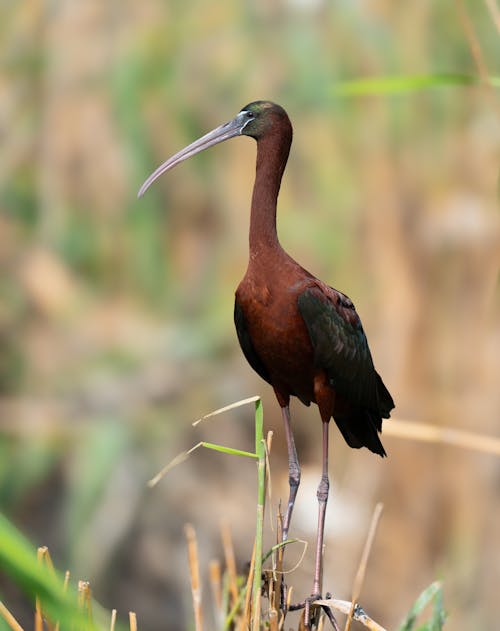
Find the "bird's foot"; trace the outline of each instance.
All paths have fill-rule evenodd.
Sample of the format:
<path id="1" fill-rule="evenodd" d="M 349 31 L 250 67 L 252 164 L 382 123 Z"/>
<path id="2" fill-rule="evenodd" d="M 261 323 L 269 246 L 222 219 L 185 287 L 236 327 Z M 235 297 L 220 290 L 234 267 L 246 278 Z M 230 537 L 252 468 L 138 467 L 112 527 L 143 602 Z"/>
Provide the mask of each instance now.
<path id="1" fill-rule="evenodd" d="M 335 631 L 340 631 L 340 629 L 337 622 L 335 618 L 332 610 L 329 606 L 325 605 L 322 605 L 322 608 L 325 613 L 326 616 L 330 622 L 332 626 Z M 332 594 L 328 592 L 327 592 L 324 599 L 328 600 L 332 598 Z"/>
<path id="2" fill-rule="evenodd" d="M 304 624 L 306 629 L 312 629 L 312 625 L 317 623 L 316 619 L 317 615 L 316 611 L 316 607 L 313 608 L 313 614 L 311 617 L 311 610 L 313 605 L 316 600 L 321 599 L 321 594 L 312 594 L 305 599 L 304 616 Z"/>
<path id="3" fill-rule="evenodd" d="M 330 607 L 323 605 L 319 606 L 314 604 L 316 601 L 322 599 L 321 594 L 312 594 L 301 602 L 289 606 L 289 611 L 304 609 L 304 627 L 309 631 L 316 627 L 319 621 L 319 607 L 322 608 L 335 631 L 341 631 Z M 326 593 L 326 599 L 330 599 L 332 597 L 330 593 Z"/>

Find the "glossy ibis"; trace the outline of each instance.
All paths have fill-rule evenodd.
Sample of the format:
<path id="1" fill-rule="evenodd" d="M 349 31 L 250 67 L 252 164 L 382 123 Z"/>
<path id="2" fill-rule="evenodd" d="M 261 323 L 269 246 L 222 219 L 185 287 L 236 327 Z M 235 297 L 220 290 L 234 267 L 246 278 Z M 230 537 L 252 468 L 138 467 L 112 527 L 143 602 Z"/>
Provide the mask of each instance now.
<path id="1" fill-rule="evenodd" d="M 328 286 L 299 265 L 280 245 L 276 229 L 277 199 L 292 140 L 292 127 L 284 108 L 271 102 L 257 101 L 245 106 L 232 121 L 218 127 L 180 151 L 161 165 L 143 184 L 138 195 L 142 195 L 158 177 L 182 161 L 218 143 L 239 135 L 250 136 L 257 141 L 256 175 L 251 206 L 249 245 L 250 253 L 247 271 L 236 292 L 234 318 L 238 337 L 243 353 L 253 369 L 272 386 L 282 411 L 289 458 L 289 499 L 283 523 L 283 540 L 287 539 L 295 499 L 300 479 L 300 470 L 291 427 L 289 405 L 290 397 L 295 396 L 308 406 L 312 401 L 318 405 L 323 428 L 322 474 L 317 493 L 319 505 L 315 569 L 312 596 L 321 594 L 324 521 L 329 488 L 328 471 L 328 436 L 329 420 L 333 417 L 347 444 L 354 448 L 364 447 L 381 456 L 386 455 L 378 434 L 382 428 L 382 418 L 388 418 L 394 405 L 392 398 L 375 369 L 360 319 L 351 300 L 344 294 Z"/>

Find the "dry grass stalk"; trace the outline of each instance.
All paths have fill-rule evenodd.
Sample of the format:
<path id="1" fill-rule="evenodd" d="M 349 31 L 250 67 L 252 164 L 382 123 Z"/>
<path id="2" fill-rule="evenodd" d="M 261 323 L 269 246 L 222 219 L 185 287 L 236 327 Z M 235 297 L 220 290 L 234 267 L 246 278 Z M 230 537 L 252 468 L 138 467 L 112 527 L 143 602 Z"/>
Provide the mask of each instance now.
<path id="1" fill-rule="evenodd" d="M 255 541 L 254 543 L 252 557 L 249 570 L 246 586 L 245 603 L 244 602 L 243 620 L 248 627 L 249 627 L 251 620 L 251 605 L 252 589 L 252 585 L 255 563 Z"/>
<path id="2" fill-rule="evenodd" d="M 369 556 L 372 546 L 374 538 L 383 508 L 383 503 L 378 503 L 375 507 L 368 535 L 365 544 L 358 569 L 353 582 L 352 593 L 352 601 L 349 613 L 346 622 L 345 631 L 350 631 L 351 625 L 356 604 L 359 598 L 364 580 Z"/>
<path id="3" fill-rule="evenodd" d="M 498 32 L 500 33 L 500 10 L 499 10 L 495 0 L 485 0 L 490 14 Z"/>
<path id="4" fill-rule="evenodd" d="M 117 614 L 117 610 L 115 609 L 113 609 L 111 613 L 110 627 L 110 631 L 115 631 L 116 621 Z"/>
<path id="5" fill-rule="evenodd" d="M 43 631 L 43 620 L 40 601 L 38 597 L 36 597 L 35 602 L 35 612 L 34 627 L 35 631 Z M 37 560 L 40 564 L 44 562 L 43 561 L 45 555 L 46 547 L 39 547 L 37 550 Z"/>
<path id="6" fill-rule="evenodd" d="M 47 546 L 42 546 L 44 547 L 39 548 L 41 559 L 46 565 L 53 575 L 55 575 L 55 571 L 53 563 Z"/>
<path id="7" fill-rule="evenodd" d="M 194 426 L 196 426 L 204 420 L 239 407 L 246 405 L 250 403 L 258 401 L 261 398 L 257 395 L 256 395 L 233 403 L 218 409 L 203 416 L 191 424 Z"/>
<path id="8" fill-rule="evenodd" d="M 232 605 L 236 604 L 238 597 L 237 575 L 234 551 L 230 529 L 227 523 L 223 522 L 221 525 L 221 535 L 225 560 L 229 582 L 229 588 L 232 599 Z"/>
<path id="9" fill-rule="evenodd" d="M 359 607 L 355 607 L 352 618 L 356 621 L 362 624 L 371 631 L 388 631 L 372 619 Z M 336 610 L 347 615 L 348 615 L 351 609 L 352 603 L 349 601 L 335 599 L 324 599 L 315 601 L 315 605 L 324 605 Z"/>
<path id="10" fill-rule="evenodd" d="M 287 591 L 287 594 L 286 607 L 288 611 L 291 605 L 292 601 L 293 586 L 290 586 Z"/>
<path id="11" fill-rule="evenodd" d="M 54 576 L 55 572 L 52 560 L 47 546 L 42 546 L 37 549 L 37 562 L 45 565 Z M 41 609 L 40 601 L 39 601 L 38 596 L 35 601 L 35 631 L 43 630 L 43 613 Z M 51 631 L 58 631 L 59 627 L 59 623 L 53 624 L 46 617 L 45 621 L 47 628 Z"/>
<path id="12" fill-rule="evenodd" d="M 0 614 L 4 619 L 10 628 L 14 631 L 23 631 L 22 627 L 17 621 L 10 611 L 6 608 L 4 604 L 0 600 Z"/>
<path id="13" fill-rule="evenodd" d="M 201 591 L 199 571 L 199 565 L 197 543 L 195 531 L 191 524 L 186 524 L 185 531 L 188 547 L 188 554 L 192 596 L 196 631 L 202 631 L 203 625 Z"/>
<path id="14" fill-rule="evenodd" d="M 485 85 L 491 87 L 488 70 L 482 52 L 480 45 L 473 26 L 462 0 L 455 0 L 455 2 L 460 20 L 474 61 L 480 76 Z"/>
<path id="15" fill-rule="evenodd" d="M 130 613 L 129 611 L 129 623 L 130 631 L 137 631 L 137 624 L 136 613 L 131 611 Z"/>
<path id="16" fill-rule="evenodd" d="M 177 456 L 164 467 L 162 468 L 160 472 L 147 482 L 148 487 L 152 488 L 158 484 L 158 483 L 171 469 L 185 461 L 189 457 L 189 453 L 193 450 L 188 451 L 190 452 L 183 452 Z"/>
<path id="17" fill-rule="evenodd" d="M 272 486 L 271 475 L 270 460 L 270 456 L 272 445 L 273 435 L 273 431 L 270 430 L 267 435 L 265 444 L 266 462 L 266 483 L 268 494 L 268 500 L 271 506 L 272 498 Z M 273 528 L 272 519 L 271 517 L 272 511 L 269 511 L 271 527 L 271 529 Z"/>
<path id="18" fill-rule="evenodd" d="M 269 623 L 269 627 L 270 631 L 279 631 L 278 618 L 278 613 L 275 609 L 271 609 L 268 616 Z"/>
<path id="19" fill-rule="evenodd" d="M 270 455 L 272 447 L 273 437 L 274 434 L 272 430 L 269 430 L 266 437 L 265 447 L 266 453 L 266 482 L 268 489 L 268 497 L 270 501 L 272 497 L 271 475 L 270 460 Z"/>
<path id="20" fill-rule="evenodd" d="M 78 583 L 78 604 L 81 609 L 86 610 L 88 615 L 89 621 L 92 621 L 92 614 L 91 593 L 90 584 L 88 581 L 84 581 L 80 580 Z"/>
<path id="21" fill-rule="evenodd" d="M 280 546 L 277 550 L 277 554 L 275 550 L 272 555 L 272 560 L 273 574 L 274 580 L 277 580 L 277 575 L 283 575 L 283 559 L 285 546 Z M 282 542 L 283 523 L 283 515 L 281 509 L 281 502 L 278 506 L 277 521 L 277 530 L 276 543 L 279 544 Z"/>
<path id="22" fill-rule="evenodd" d="M 209 579 L 215 611 L 216 617 L 217 619 L 221 619 L 222 615 L 222 577 L 220 561 L 216 559 L 212 559 L 209 564 Z"/>
<path id="23" fill-rule="evenodd" d="M 500 439 L 493 437 L 448 427 L 441 427 L 436 425 L 425 423 L 395 419 L 394 422 L 384 424 L 384 434 L 408 439 L 434 443 L 442 443 L 486 453 L 500 456 Z"/>

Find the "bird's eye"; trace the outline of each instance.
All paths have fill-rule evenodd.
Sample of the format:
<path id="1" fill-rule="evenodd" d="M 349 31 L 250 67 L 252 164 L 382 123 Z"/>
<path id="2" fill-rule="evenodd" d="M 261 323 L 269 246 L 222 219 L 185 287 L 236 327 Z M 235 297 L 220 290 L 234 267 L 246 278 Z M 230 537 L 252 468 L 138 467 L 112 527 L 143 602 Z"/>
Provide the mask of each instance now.
<path id="1" fill-rule="evenodd" d="M 245 114 L 246 119 L 250 120 L 254 118 L 254 116 L 253 112 L 249 111 L 246 111 Z"/>

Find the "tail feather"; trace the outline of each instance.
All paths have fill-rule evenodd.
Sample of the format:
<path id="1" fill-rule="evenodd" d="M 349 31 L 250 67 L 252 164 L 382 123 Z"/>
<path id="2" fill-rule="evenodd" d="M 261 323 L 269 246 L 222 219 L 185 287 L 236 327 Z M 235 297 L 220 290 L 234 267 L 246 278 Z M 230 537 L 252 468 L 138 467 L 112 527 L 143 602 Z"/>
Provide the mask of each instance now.
<path id="1" fill-rule="evenodd" d="M 393 399 L 378 373 L 376 373 L 377 381 L 377 391 L 379 407 L 380 415 L 384 418 L 389 418 L 391 410 L 395 407 Z"/>
<path id="2" fill-rule="evenodd" d="M 382 419 L 377 415 L 365 409 L 352 409 L 349 414 L 335 415 L 334 419 L 348 445 L 353 448 L 367 447 L 371 451 L 383 457 L 387 455 L 379 437 L 379 432 L 381 431 Z"/>

